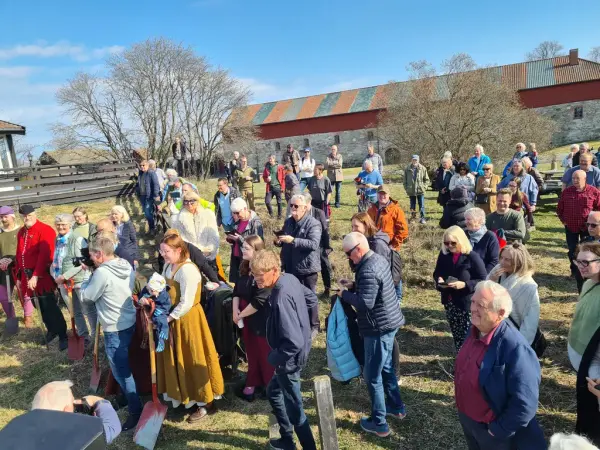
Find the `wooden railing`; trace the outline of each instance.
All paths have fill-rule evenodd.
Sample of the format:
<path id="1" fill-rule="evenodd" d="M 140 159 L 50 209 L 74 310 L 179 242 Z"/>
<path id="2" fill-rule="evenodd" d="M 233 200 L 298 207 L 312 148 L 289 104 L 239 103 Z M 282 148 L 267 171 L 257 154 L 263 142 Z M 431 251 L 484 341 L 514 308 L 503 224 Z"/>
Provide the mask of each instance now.
<path id="1" fill-rule="evenodd" d="M 132 161 L 111 161 L 80 164 L 64 164 L 58 165 L 36 166 L 29 168 L 0 169 L 0 205 L 11 205 L 15 207 L 24 204 L 30 204 L 36 206 L 43 204 L 65 204 L 132 195 L 135 191 L 135 180 L 137 173 L 136 162 Z"/>

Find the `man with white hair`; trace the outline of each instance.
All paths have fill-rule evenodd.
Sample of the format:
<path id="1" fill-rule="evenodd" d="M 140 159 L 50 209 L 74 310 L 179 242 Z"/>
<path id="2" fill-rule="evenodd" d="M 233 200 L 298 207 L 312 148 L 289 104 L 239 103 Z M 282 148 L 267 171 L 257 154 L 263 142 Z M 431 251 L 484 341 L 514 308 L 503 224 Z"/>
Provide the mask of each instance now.
<path id="1" fill-rule="evenodd" d="M 48 383 L 38 390 L 32 402 L 31 410 L 43 410 L 62 411 L 70 413 L 75 412 L 75 409 L 89 410 L 90 415 L 97 417 L 102 421 L 106 443 L 109 444 L 121 433 L 121 426 L 117 414 L 109 401 L 97 396 L 90 395 L 86 396 L 79 400 L 74 398 L 71 388 L 73 384 L 70 380 L 56 381 Z"/>
<path id="2" fill-rule="evenodd" d="M 565 227 L 566 241 L 568 249 L 568 255 L 571 267 L 571 273 L 576 279 L 578 287 L 580 293 L 584 281 L 577 267 L 573 262 L 576 248 L 588 235 L 588 229 L 587 220 L 591 212 L 600 210 L 600 190 L 593 186 L 586 184 L 586 173 L 582 170 L 576 170 L 573 174 L 572 179 L 573 185 L 565 189 L 560 196 L 557 208 L 557 215 Z M 586 154 L 582 156 L 582 161 L 590 156 Z"/>
<path id="3" fill-rule="evenodd" d="M 515 448 L 533 450 L 546 450 L 546 442 L 536 419 L 541 371 L 537 356 L 521 333 L 506 321 L 512 310 L 512 300 L 507 290 L 493 281 L 487 280 L 477 284 L 470 306 L 472 327 L 468 337 L 458 353 L 455 365 L 455 397 L 459 418 L 469 450 L 509 450 Z"/>
<path id="4" fill-rule="evenodd" d="M 488 164 L 491 164 L 491 160 L 489 156 L 485 155 L 484 150 L 482 145 L 478 144 L 475 147 L 473 156 L 469 158 L 468 163 L 469 169 L 471 174 L 476 178 L 484 175 L 483 167 Z"/>
<path id="5" fill-rule="evenodd" d="M 165 172 L 159 167 L 157 165 L 156 161 L 152 159 L 151 158 L 148 162 L 149 170 L 154 172 L 157 176 L 158 181 L 161 191 L 165 186 L 167 177 Z"/>
<path id="6" fill-rule="evenodd" d="M 586 183 L 595 187 L 600 188 L 600 168 L 592 166 L 593 156 L 589 153 L 584 153 L 579 160 L 579 164 L 566 171 L 562 178 L 562 188 L 563 190 L 572 185 L 573 174 L 578 170 L 582 170 L 586 175 Z"/>
<path id="7" fill-rule="evenodd" d="M 436 170 L 435 187 L 438 192 L 437 202 L 443 207 L 450 199 L 450 190 L 449 188 L 450 182 L 455 172 L 451 156 L 444 156 L 441 161 L 441 166 Z"/>
<path id="8" fill-rule="evenodd" d="M 393 350 L 395 336 L 398 330 L 405 322 L 397 297 L 388 260 L 372 251 L 366 238 L 362 233 L 351 232 L 343 239 L 343 250 L 355 271 L 355 282 L 344 279 L 337 280 L 340 286 L 339 295 L 343 301 L 354 307 L 357 312 L 359 330 L 364 342 L 364 377 L 371 398 L 372 408 L 371 415 L 360 420 L 361 428 L 365 431 L 385 438 L 391 433 L 385 417 L 387 416 L 403 419 L 406 414 L 405 406 L 402 400 L 393 364 Z"/>
<path id="9" fill-rule="evenodd" d="M 405 170 L 404 179 L 404 187 L 410 200 L 410 204 L 411 216 L 409 220 L 413 220 L 416 219 L 416 207 L 418 202 L 420 213 L 420 224 L 426 224 L 424 200 L 424 195 L 430 183 L 429 176 L 426 168 L 420 163 L 420 159 L 418 155 L 412 155 L 412 160 Z"/>
<path id="10" fill-rule="evenodd" d="M 592 156 L 592 160 L 591 164 L 596 167 L 598 167 L 598 164 L 597 157 L 591 153 L 589 143 L 585 142 L 584 142 L 579 145 L 579 151 L 573 155 L 573 167 L 574 167 L 580 164 L 580 157 L 584 154 L 588 153 Z"/>
<path id="11" fill-rule="evenodd" d="M 576 144 L 572 144 L 570 147 L 570 152 L 564 157 L 562 161 L 561 166 L 565 168 L 565 171 L 573 167 L 573 158 L 575 154 L 579 151 L 579 146 Z"/>
<path id="12" fill-rule="evenodd" d="M 355 179 L 355 183 L 358 189 L 357 195 L 359 195 L 358 208 L 359 212 L 362 211 L 366 212 L 371 203 L 375 203 L 377 200 L 377 188 L 384 183 L 380 172 L 374 169 L 374 163 L 368 159 L 363 164 L 363 170 L 359 173 Z"/>

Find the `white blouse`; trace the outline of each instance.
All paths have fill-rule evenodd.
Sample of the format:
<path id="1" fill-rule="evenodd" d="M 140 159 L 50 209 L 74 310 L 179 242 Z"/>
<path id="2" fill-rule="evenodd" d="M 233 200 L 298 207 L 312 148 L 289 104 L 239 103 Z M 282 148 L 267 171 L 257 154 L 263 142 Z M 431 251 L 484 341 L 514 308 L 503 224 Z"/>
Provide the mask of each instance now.
<path id="1" fill-rule="evenodd" d="M 313 176 L 314 174 L 314 169 L 316 164 L 314 159 L 311 158 L 307 159 L 302 158 L 300 161 L 300 177 L 303 178 L 309 178 Z"/>
<path id="2" fill-rule="evenodd" d="M 175 274 L 174 280 L 179 283 L 181 296 L 180 301 L 170 314 L 173 319 L 177 320 L 184 316 L 192 307 L 194 303 L 197 291 L 201 288 L 201 275 L 195 264 L 191 263 L 191 259 L 187 259 Z M 173 264 L 166 264 L 163 270 L 163 276 L 168 279 L 172 278 L 172 274 Z"/>
<path id="3" fill-rule="evenodd" d="M 464 176 L 459 175 L 461 174 L 456 173 L 451 179 L 449 185 L 450 192 L 456 187 L 463 186 L 466 188 L 468 192 L 473 192 L 475 189 L 475 180 L 474 176 L 470 173 Z"/>

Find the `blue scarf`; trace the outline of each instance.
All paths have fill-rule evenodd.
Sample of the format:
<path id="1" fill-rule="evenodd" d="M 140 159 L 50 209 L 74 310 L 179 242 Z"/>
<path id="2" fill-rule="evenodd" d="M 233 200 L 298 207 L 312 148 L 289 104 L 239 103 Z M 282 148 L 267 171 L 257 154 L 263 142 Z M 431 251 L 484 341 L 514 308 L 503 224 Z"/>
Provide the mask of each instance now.
<path id="1" fill-rule="evenodd" d="M 72 231 L 68 231 L 70 232 L 62 236 L 57 236 L 55 246 L 55 250 L 53 258 L 53 262 L 51 268 L 51 272 L 54 278 L 56 278 L 62 274 L 62 266 L 63 260 L 67 250 L 67 244 Z"/>
<path id="2" fill-rule="evenodd" d="M 474 245 L 477 244 L 481 239 L 487 231 L 486 224 L 482 225 L 480 229 L 474 232 L 473 231 L 469 231 L 469 240 L 473 246 Z"/>

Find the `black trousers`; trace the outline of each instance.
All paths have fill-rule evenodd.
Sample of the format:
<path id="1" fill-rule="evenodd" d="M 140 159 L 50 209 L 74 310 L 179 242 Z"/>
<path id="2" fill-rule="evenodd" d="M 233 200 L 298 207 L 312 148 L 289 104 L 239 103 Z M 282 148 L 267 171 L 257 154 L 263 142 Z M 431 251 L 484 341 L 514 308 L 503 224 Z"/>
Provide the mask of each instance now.
<path id="1" fill-rule="evenodd" d="M 321 273 L 324 286 L 327 290 L 331 289 L 332 268 L 330 262 L 328 258 L 327 250 L 322 248 L 320 250 L 321 269 Z"/>
<path id="2" fill-rule="evenodd" d="M 308 288 L 312 291 L 316 293 L 316 287 L 318 278 L 318 274 L 317 272 L 305 275 L 300 275 L 294 274 L 300 282 L 300 283 Z M 309 316 L 311 328 L 313 330 L 319 330 L 320 328 L 319 315 L 318 304 L 313 307 L 314 308 L 309 308 Z"/>
<path id="3" fill-rule="evenodd" d="M 565 227 L 565 231 L 568 250 L 568 257 L 570 262 L 571 274 L 575 277 L 577 284 L 578 292 L 581 292 L 582 287 L 584 280 L 580 273 L 579 269 L 574 263 L 576 247 L 589 235 L 587 231 L 573 232 Z"/>
<path id="4" fill-rule="evenodd" d="M 267 207 L 269 215 L 273 217 L 273 212 L 271 204 L 272 198 L 275 197 L 276 199 L 278 211 L 278 218 L 281 218 L 282 214 L 282 205 L 281 190 L 279 189 L 270 188 L 268 192 L 266 193 L 265 198 L 265 203 Z"/>
<path id="5" fill-rule="evenodd" d="M 42 317 L 42 319 L 48 331 L 56 334 L 61 338 L 67 337 L 67 326 L 63 315 L 58 304 L 57 298 L 53 292 L 49 292 L 38 296 Z M 35 303 L 33 297 L 32 299 L 35 306 Z"/>

